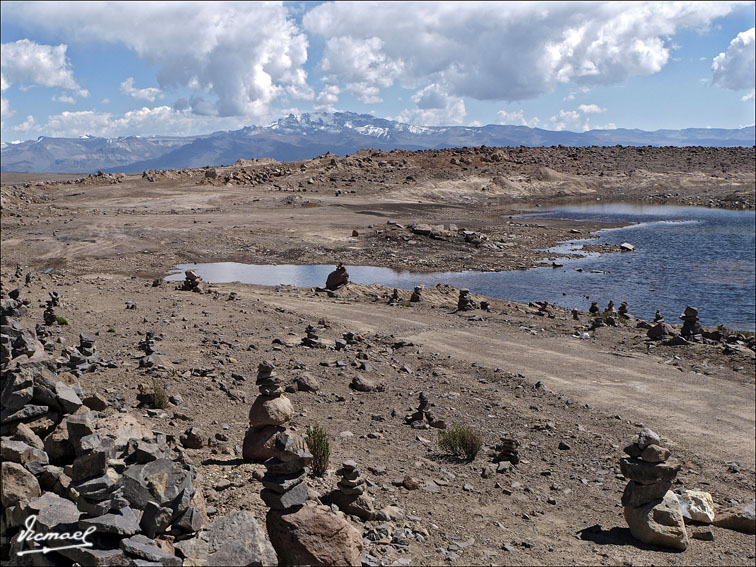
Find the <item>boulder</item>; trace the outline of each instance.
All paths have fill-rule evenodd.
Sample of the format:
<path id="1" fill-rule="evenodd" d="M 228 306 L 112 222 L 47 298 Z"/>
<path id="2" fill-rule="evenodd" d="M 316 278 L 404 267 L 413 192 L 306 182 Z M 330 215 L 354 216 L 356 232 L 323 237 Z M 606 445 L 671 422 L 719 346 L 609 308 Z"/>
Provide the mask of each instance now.
<path id="1" fill-rule="evenodd" d="M 215 519 L 208 527 L 203 537 L 207 542 L 207 565 L 212 566 L 241 565 L 268 565 L 287 564 L 279 560 L 265 532 L 260 526 L 255 515 L 251 512 L 241 511 L 234 511 L 228 515 Z"/>
<path id="2" fill-rule="evenodd" d="M 688 539 L 681 508 L 676 496 L 673 492 L 668 491 L 663 498 L 655 500 L 638 507 L 625 506 L 624 515 L 633 537 L 646 544 L 683 551 L 688 547 Z"/>
<path id="3" fill-rule="evenodd" d="M 265 517 L 270 540 L 278 555 L 279 565 L 340 565 L 361 566 L 362 534 L 345 520 L 332 513 L 329 509 L 322 507 L 304 506 L 295 512 L 287 514 L 271 509 Z"/>
<path id="4" fill-rule="evenodd" d="M 714 521 L 714 526 L 733 530 L 748 534 L 756 534 L 756 500 L 751 500 L 750 503 L 725 509 L 716 514 Z"/>
<path id="5" fill-rule="evenodd" d="M 714 521 L 715 515 L 713 498 L 711 494 L 707 492 L 699 490 L 684 490 L 675 493 L 682 509 L 683 518 L 687 521 L 692 521 L 710 524 Z"/>
<path id="6" fill-rule="evenodd" d="M 266 426 L 280 426 L 291 420 L 293 413 L 293 407 L 289 399 L 285 396 L 270 397 L 261 395 L 257 397 L 250 408 L 249 417 L 250 424 L 256 428 Z"/>
<path id="7" fill-rule="evenodd" d="M 33 499 L 41 495 L 41 489 L 36 477 L 20 464 L 11 462 L 3 462 L 0 471 L 0 498 L 3 508 L 14 506 L 20 501 Z"/>

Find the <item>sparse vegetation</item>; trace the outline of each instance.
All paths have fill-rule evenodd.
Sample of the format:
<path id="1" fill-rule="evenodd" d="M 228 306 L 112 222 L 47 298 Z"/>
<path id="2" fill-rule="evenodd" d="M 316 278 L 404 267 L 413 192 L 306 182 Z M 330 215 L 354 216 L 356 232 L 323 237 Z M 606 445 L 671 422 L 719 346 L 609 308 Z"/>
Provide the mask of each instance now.
<path id="1" fill-rule="evenodd" d="M 483 445 L 482 435 L 474 427 L 456 424 L 450 428 L 439 433 L 439 446 L 443 450 L 470 461 L 474 460 Z"/>
<path id="2" fill-rule="evenodd" d="M 157 409 L 165 409 L 168 405 L 169 397 L 166 389 L 162 383 L 155 378 L 153 381 L 153 390 L 152 397 L 153 407 Z"/>
<path id="3" fill-rule="evenodd" d="M 327 434 L 320 426 L 316 425 L 308 428 L 307 432 L 306 441 L 308 449 L 313 456 L 312 467 L 312 472 L 314 476 L 322 477 L 325 473 L 327 469 L 330 455 L 330 449 Z"/>
<path id="4" fill-rule="evenodd" d="M 115 333 L 115 329 L 113 327 L 109 327 L 111 328 L 108 328 L 106 332 L 111 333 Z"/>
<path id="5" fill-rule="evenodd" d="M 59 325 L 68 325 L 68 322 L 64 317 L 60 316 L 56 316 L 56 323 Z"/>

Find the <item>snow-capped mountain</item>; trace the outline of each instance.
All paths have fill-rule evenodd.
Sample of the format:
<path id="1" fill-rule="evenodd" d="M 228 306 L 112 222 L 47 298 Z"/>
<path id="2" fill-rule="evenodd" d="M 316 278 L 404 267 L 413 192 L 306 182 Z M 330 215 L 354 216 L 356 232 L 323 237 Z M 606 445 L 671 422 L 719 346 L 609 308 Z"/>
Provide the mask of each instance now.
<path id="1" fill-rule="evenodd" d="M 756 141 L 754 126 L 740 129 L 696 129 L 647 131 L 622 129 L 608 130 L 591 130 L 586 132 L 552 131 L 522 126 L 489 125 L 478 127 L 456 126 L 428 127 L 411 125 L 363 114 L 344 112 L 327 113 L 317 112 L 290 115 L 265 126 L 250 126 L 238 130 L 191 137 L 141 137 L 103 138 L 88 136 L 77 138 L 57 138 L 41 137 L 36 140 L 3 144 L 0 149 L 1 171 L 94 173 L 99 170 L 107 172 L 138 172 L 148 169 L 168 169 L 230 164 L 241 158 L 271 157 L 283 161 L 307 159 L 328 152 L 340 155 L 350 154 L 363 148 L 420 150 L 468 146 L 549 146 L 553 145 L 586 146 L 638 145 L 665 146 L 753 146 Z"/>

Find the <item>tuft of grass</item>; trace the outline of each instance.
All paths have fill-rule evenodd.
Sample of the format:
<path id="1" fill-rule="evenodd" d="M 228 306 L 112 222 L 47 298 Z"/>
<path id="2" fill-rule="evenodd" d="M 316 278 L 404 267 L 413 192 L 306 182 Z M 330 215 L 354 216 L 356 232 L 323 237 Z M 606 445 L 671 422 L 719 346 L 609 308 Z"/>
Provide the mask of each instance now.
<path id="1" fill-rule="evenodd" d="M 313 455 L 312 468 L 312 472 L 314 476 L 322 477 L 327 470 L 330 454 L 330 448 L 327 433 L 318 425 L 308 427 L 306 438 L 306 442 L 309 452 Z"/>
<path id="2" fill-rule="evenodd" d="M 438 442 L 441 449 L 455 455 L 468 461 L 473 461 L 483 445 L 483 441 L 481 433 L 474 428 L 470 426 L 455 424 L 449 429 L 439 432 L 439 437 Z"/>
<path id="3" fill-rule="evenodd" d="M 111 328 L 108 328 L 106 332 L 111 333 L 115 333 L 115 329 L 113 327 L 109 327 Z"/>
<path id="4" fill-rule="evenodd" d="M 152 397 L 153 407 L 157 409 L 164 409 L 168 407 L 169 397 L 166 389 L 162 383 L 156 379 L 153 379 L 153 393 Z"/>
<path id="5" fill-rule="evenodd" d="M 56 316 L 56 323 L 60 325 L 68 325 L 68 322 L 64 317 L 60 316 Z"/>

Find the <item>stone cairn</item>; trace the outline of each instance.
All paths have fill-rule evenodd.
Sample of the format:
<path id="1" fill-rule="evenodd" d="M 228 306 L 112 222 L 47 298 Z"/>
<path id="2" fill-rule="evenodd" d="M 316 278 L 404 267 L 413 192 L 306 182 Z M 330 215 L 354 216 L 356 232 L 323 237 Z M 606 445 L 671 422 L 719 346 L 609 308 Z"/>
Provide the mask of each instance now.
<path id="1" fill-rule="evenodd" d="M 58 293 L 53 291 L 49 293 L 50 299 L 46 302 L 46 306 L 45 310 L 43 314 L 43 319 L 46 326 L 50 326 L 54 325 L 57 321 L 57 317 L 53 308 L 59 305 L 59 297 Z"/>
<path id="2" fill-rule="evenodd" d="M 349 275 L 347 270 L 342 263 L 339 263 L 335 270 L 330 273 L 327 278 L 325 288 L 329 291 L 334 291 L 348 284 L 349 282 Z"/>
<path id="3" fill-rule="evenodd" d="M 312 461 L 312 456 L 307 449 L 303 439 L 291 432 L 283 432 L 276 435 L 274 447 L 278 456 L 269 458 L 264 462 L 266 472 L 262 479 L 263 489 L 261 493 L 261 497 L 267 506 L 274 510 L 285 512 L 292 512 L 304 505 L 307 499 L 307 489 L 306 476 L 308 468 Z"/>
<path id="4" fill-rule="evenodd" d="M 301 343 L 304 347 L 305 346 L 312 348 L 320 348 L 324 346 L 319 337 L 317 328 L 310 324 L 305 328 L 306 336 L 302 338 Z"/>
<path id="5" fill-rule="evenodd" d="M 446 425 L 445 421 L 435 418 L 432 413 L 428 410 L 429 406 L 428 394 L 425 392 L 420 392 L 419 397 L 419 405 L 417 411 L 409 415 L 405 418 L 405 422 L 413 427 L 413 428 L 424 429 L 431 427 L 439 429 L 445 429 Z"/>
<path id="6" fill-rule="evenodd" d="M 281 378 L 276 373 L 273 365 L 268 360 L 259 364 L 256 383 L 260 393 L 251 406 L 249 414 L 250 425 L 245 436 L 243 446 L 243 458 L 248 461 L 262 461 L 277 455 L 277 451 L 273 448 L 273 441 L 276 435 L 285 431 L 284 425 L 290 420 L 293 414 L 293 407 L 289 399 L 283 395 L 284 391 Z"/>
<path id="7" fill-rule="evenodd" d="M 612 313 L 616 313 L 616 309 L 613 300 L 610 300 L 605 311 L 606 312 Z"/>
<path id="8" fill-rule="evenodd" d="M 658 323 L 659 322 L 664 322 L 664 318 L 660 310 L 658 308 L 655 313 L 654 322 Z"/>
<path id="9" fill-rule="evenodd" d="M 703 333 L 703 329 L 699 321 L 698 314 L 698 309 L 688 306 L 680 317 L 683 322 L 683 325 L 681 331 L 681 335 L 686 338 L 691 337 L 695 335 L 699 335 Z"/>
<path id="10" fill-rule="evenodd" d="M 413 290 L 413 292 L 410 299 L 410 302 L 418 302 L 422 301 L 422 293 L 423 287 L 421 286 L 415 286 Z"/>
<path id="11" fill-rule="evenodd" d="M 592 302 L 590 307 L 589 309 L 589 313 L 595 315 L 600 313 L 600 309 L 598 305 L 598 302 Z"/>
<path id="12" fill-rule="evenodd" d="M 619 315 L 626 317 L 629 315 L 628 308 L 628 304 L 626 301 L 622 301 L 620 306 L 617 312 L 618 312 Z"/>
<path id="13" fill-rule="evenodd" d="M 518 451 L 519 443 L 517 440 L 505 437 L 501 437 L 500 441 L 501 442 L 494 447 L 494 460 L 497 462 L 504 462 L 506 461 L 516 465 L 520 462 L 520 456 Z"/>
<path id="14" fill-rule="evenodd" d="M 459 294 L 457 308 L 458 311 L 466 311 L 473 310 L 477 308 L 476 302 L 472 298 L 469 289 L 460 289 Z"/>
<path id="15" fill-rule="evenodd" d="M 202 280 L 198 274 L 192 270 L 187 270 L 185 273 L 185 279 L 183 283 L 177 287 L 178 290 L 185 291 L 190 291 L 199 293 L 203 292 Z"/>
<path id="16" fill-rule="evenodd" d="M 620 471 L 630 481 L 625 488 L 621 501 L 624 508 L 624 515 L 633 537 L 644 543 L 682 550 L 687 548 L 688 540 L 681 509 L 678 499 L 670 489 L 681 466 L 677 460 L 671 459 L 669 449 L 661 446 L 659 435 L 647 428 L 639 433 L 637 438 L 623 449 L 628 456 L 620 458 Z"/>
<path id="17" fill-rule="evenodd" d="M 401 299 L 398 290 L 394 287 L 392 294 L 389 299 L 389 305 L 397 305 L 400 301 Z"/>
<path id="18" fill-rule="evenodd" d="M 145 338 L 140 341 L 138 345 L 138 349 L 142 351 L 147 355 L 150 355 L 156 352 L 155 346 L 154 331 L 150 330 L 145 333 Z"/>
<path id="19" fill-rule="evenodd" d="M 364 521 L 380 520 L 386 516 L 374 509 L 372 499 L 365 494 L 365 481 L 357 467 L 357 463 L 351 459 L 343 462 L 341 467 L 335 473 L 341 477 L 335 490 L 324 497 L 324 503 L 335 504 L 343 513 L 355 516 Z"/>

